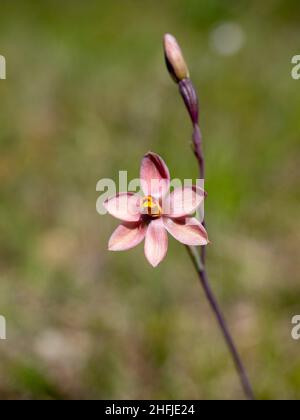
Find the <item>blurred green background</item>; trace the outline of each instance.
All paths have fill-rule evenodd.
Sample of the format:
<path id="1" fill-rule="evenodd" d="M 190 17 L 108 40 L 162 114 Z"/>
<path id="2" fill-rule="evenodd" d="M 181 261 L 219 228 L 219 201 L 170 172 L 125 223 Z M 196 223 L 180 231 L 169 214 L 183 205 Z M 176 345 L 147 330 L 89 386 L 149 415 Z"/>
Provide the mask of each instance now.
<path id="1" fill-rule="evenodd" d="M 0 1 L 0 53 L 7 59 L 7 80 L 0 80 L 0 170 L 1 192 L 0 217 L 0 313 L 7 318 L 7 341 L 0 341 L 0 398 L 113 398 L 158 399 L 243 398 L 231 360 L 184 248 L 171 239 L 167 259 L 155 270 L 145 260 L 142 246 L 127 253 L 107 253 L 107 240 L 118 222 L 109 216 L 98 216 L 95 207 L 97 198 L 96 183 L 101 177 L 118 179 L 118 170 L 129 170 L 129 177 L 137 177 L 141 156 L 150 149 L 164 156 L 174 177 L 188 178 L 197 176 L 197 166 L 190 148 L 191 128 L 176 87 L 165 70 L 162 52 L 162 37 L 165 32 L 172 32 L 180 41 L 201 101 L 201 120 L 207 164 L 207 188 L 206 215 L 211 243 L 208 252 L 209 276 L 248 369 L 258 399 L 300 398 L 300 342 L 291 340 L 291 317 L 300 312 L 299 215 L 299 191 L 300 83 L 291 78 L 291 57 L 300 53 L 300 2 L 291 0 L 241 1 L 195 0 L 86 2 L 85 1 Z"/>

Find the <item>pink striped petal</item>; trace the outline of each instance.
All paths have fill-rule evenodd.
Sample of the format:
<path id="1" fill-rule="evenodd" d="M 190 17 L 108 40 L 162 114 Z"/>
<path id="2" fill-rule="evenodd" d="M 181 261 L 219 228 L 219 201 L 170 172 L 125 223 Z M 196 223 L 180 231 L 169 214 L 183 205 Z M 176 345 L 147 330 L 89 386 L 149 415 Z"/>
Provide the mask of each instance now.
<path id="1" fill-rule="evenodd" d="M 120 193 L 115 196 L 107 199 L 104 203 L 106 210 L 113 216 L 124 221 L 133 222 L 139 221 L 140 217 L 140 196 L 136 194 L 130 193 Z"/>
<path id="2" fill-rule="evenodd" d="M 203 201 L 205 196 L 204 190 L 197 186 L 193 186 L 189 187 L 177 188 L 170 193 L 169 197 L 166 198 L 164 205 L 164 214 L 174 218 L 186 216 L 193 214 Z"/>
<path id="3" fill-rule="evenodd" d="M 144 239 L 146 232 L 147 226 L 141 223 L 131 223 L 125 222 L 120 225 L 117 228 L 113 233 L 110 238 L 108 247 L 110 251 L 121 251 L 130 249 L 136 246 Z"/>
<path id="4" fill-rule="evenodd" d="M 168 236 L 163 223 L 162 218 L 155 220 L 151 221 L 147 229 L 145 240 L 145 255 L 151 265 L 155 267 L 163 260 L 167 252 L 168 244 Z"/>
<path id="5" fill-rule="evenodd" d="M 145 195 L 151 195 L 156 198 L 162 197 L 168 192 L 170 184 L 170 176 L 168 168 L 162 158 L 158 155 L 149 151 L 144 157 L 141 164 L 140 173 L 141 186 L 143 191 Z"/>
<path id="6" fill-rule="evenodd" d="M 173 237 L 182 243 L 187 245 L 194 246 L 207 245 L 209 241 L 208 240 L 208 236 L 206 231 L 202 224 L 195 218 L 191 217 L 182 219 L 172 219 L 164 216 L 164 226 Z"/>

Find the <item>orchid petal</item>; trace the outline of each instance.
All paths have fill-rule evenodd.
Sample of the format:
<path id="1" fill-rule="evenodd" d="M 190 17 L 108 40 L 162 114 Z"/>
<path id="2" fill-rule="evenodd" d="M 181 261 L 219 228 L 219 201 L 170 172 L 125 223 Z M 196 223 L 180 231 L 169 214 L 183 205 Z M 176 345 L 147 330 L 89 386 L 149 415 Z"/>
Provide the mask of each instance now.
<path id="1" fill-rule="evenodd" d="M 145 255 L 148 260 L 153 267 L 156 267 L 164 258 L 167 252 L 168 246 L 168 236 L 161 218 L 159 219 L 151 221 L 147 229 L 145 240 Z"/>
<path id="2" fill-rule="evenodd" d="M 141 186 L 143 191 L 145 195 L 150 195 L 156 198 L 161 198 L 168 192 L 170 184 L 170 176 L 169 171 L 167 166 L 161 157 L 155 153 L 149 152 L 144 157 L 141 164 L 140 173 Z"/>
<path id="3" fill-rule="evenodd" d="M 205 196 L 204 190 L 197 186 L 191 186 L 189 187 L 177 188 L 173 191 L 170 194 L 165 200 L 164 207 L 164 214 L 174 218 L 186 216 L 193 214 L 203 201 Z"/>
<path id="4" fill-rule="evenodd" d="M 164 225 L 168 232 L 176 239 L 182 243 L 187 245 L 194 246 L 207 245 L 209 241 L 208 240 L 208 236 L 206 231 L 202 224 L 195 218 L 191 217 L 179 219 L 172 219 L 167 217 L 163 217 Z"/>
<path id="5" fill-rule="evenodd" d="M 141 223 L 131 223 L 125 222 L 118 226 L 111 236 L 109 242 L 108 246 L 110 251 L 121 251 L 130 249 L 136 246 L 144 239 L 146 232 L 147 226 Z"/>
<path id="6" fill-rule="evenodd" d="M 121 220 L 131 222 L 135 222 L 139 221 L 140 217 L 140 196 L 136 194 L 130 193 L 120 193 L 108 199 L 104 202 L 105 209 L 113 216 Z"/>

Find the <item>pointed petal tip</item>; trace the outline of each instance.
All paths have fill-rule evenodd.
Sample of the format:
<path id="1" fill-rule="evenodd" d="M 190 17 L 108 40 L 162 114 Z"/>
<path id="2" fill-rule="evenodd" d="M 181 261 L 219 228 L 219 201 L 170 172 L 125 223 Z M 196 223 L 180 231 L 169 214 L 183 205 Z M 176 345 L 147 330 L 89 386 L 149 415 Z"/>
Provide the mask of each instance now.
<path id="1" fill-rule="evenodd" d="M 208 240 L 205 241 L 204 239 L 202 244 L 193 245 L 196 246 L 207 246 L 211 244 L 212 243 Z"/>
<path id="2" fill-rule="evenodd" d="M 165 257 L 164 255 L 163 259 L 156 261 L 152 261 L 146 257 L 146 258 L 148 262 L 152 267 L 153 268 L 157 268 L 162 262 Z"/>
<path id="3" fill-rule="evenodd" d="M 158 154 L 154 152 L 153 153 L 150 149 L 146 154 L 145 152 L 144 158 L 151 156 L 158 156 Z"/>
<path id="4" fill-rule="evenodd" d="M 155 268 L 159 265 L 161 261 L 159 262 L 154 262 L 156 263 L 149 261 L 148 261 L 150 265 L 154 268 Z"/>
<path id="5" fill-rule="evenodd" d="M 111 252 L 113 251 L 117 251 L 116 250 L 114 247 L 113 242 L 112 244 L 110 240 L 108 244 L 107 250 Z"/>

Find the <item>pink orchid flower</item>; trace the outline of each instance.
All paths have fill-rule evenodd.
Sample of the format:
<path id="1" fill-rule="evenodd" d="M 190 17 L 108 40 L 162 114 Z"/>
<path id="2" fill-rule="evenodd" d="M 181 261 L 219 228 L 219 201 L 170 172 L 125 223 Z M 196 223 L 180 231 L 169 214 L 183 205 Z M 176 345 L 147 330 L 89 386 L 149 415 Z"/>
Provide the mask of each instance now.
<path id="1" fill-rule="evenodd" d="M 205 194 L 201 187 L 195 186 L 176 188 L 170 194 L 170 176 L 168 168 L 162 158 L 157 154 L 150 152 L 144 156 L 141 163 L 140 176 L 141 186 L 144 196 L 128 192 L 120 193 L 106 200 L 103 204 L 109 213 L 122 221 L 109 239 L 109 250 L 114 251 L 127 250 L 136 246 L 145 239 L 145 256 L 152 266 L 156 267 L 166 256 L 168 245 L 168 232 L 176 239 L 185 245 L 194 246 L 202 246 L 208 244 L 208 235 L 202 224 L 192 215 L 204 200 Z"/>

